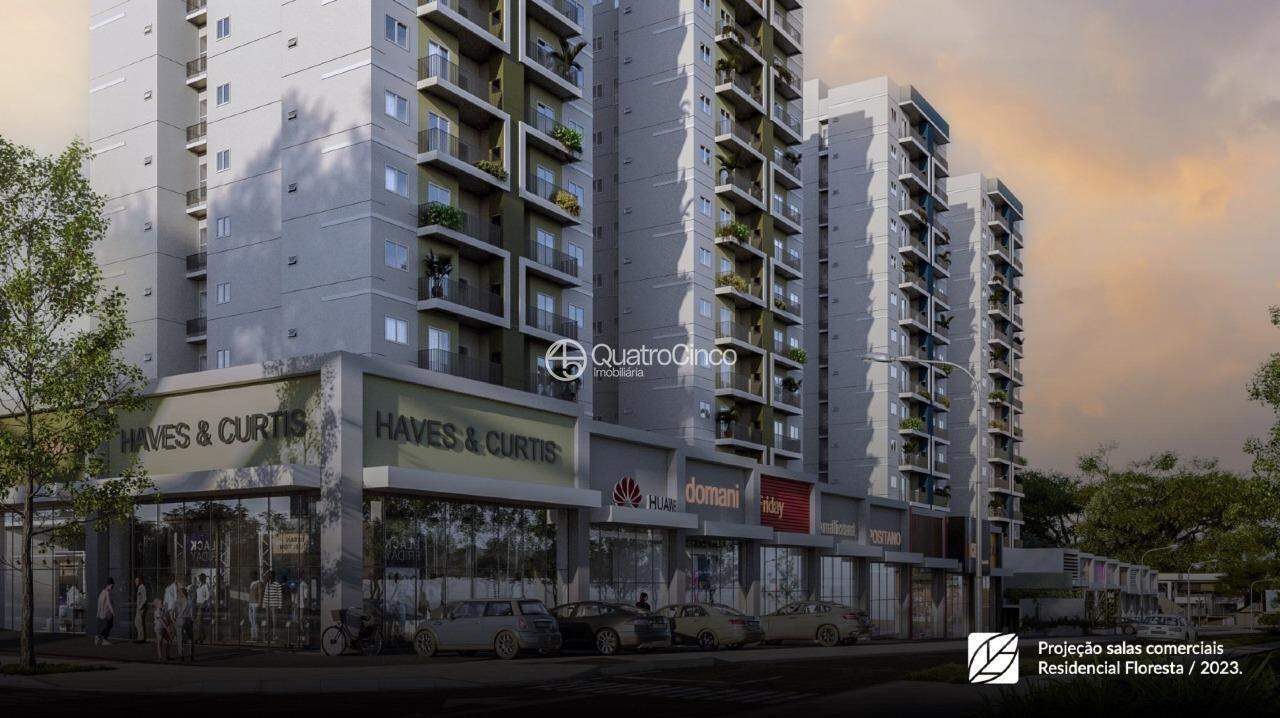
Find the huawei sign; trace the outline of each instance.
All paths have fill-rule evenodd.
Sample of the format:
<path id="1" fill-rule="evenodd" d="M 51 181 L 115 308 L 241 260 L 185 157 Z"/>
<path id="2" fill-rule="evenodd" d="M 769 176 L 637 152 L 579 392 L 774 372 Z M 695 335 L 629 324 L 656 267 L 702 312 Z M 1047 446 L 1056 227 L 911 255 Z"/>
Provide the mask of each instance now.
<path id="1" fill-rule="evenodd" d="M 631 476 L 624 476 L 614 487 L 612 493 L 612 498 L 615 505 L 633 508 L 639 508 L 643 501 L 642 493 L 636 481 Z"/>

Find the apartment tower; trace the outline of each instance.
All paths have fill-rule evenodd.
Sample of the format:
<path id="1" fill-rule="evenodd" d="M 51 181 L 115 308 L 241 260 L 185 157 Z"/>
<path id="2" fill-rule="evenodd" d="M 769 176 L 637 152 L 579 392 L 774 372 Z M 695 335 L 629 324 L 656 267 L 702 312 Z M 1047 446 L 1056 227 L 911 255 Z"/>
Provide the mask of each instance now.
<path id="1" fill-rule="evenodd" d="M 731 368 L 697 364 L 646 368 L 643 377 L 596 381 L 597 416 L 623 425 L 657 431 L 706 447 L 797 470 L 801 468 L 801 410 L 803 253 L 800 187 L 802 17 L 799 0 L 652 0 L 597 3 L 594 13 L 596 155 L 595 278 L 598 340 L 619 348 L 691 346 L 700 349 L 733 349 L 738 359 Z"/>
<path id="2" fill-rule="evenodd" d="M 947 178 L 945 187 L 951 208 L 944 218 L 952 238 L 953 255 L 950 297 L 956 322 L 949 351 L 951 360 L 974 369 L 979 381 L 980 405 L 974 406 L 975 391 L 966 376 L 951 376 L 951 463 L 954 477 L 974 477 L 977 466 L 989 496 L 986 517 L 1005 548 L 1021 546 L 1023 484 L 1018 473 L 1024 462 L 1018 449 L 1022 439 L 1022 298 L 1023 204 L 1002 180 L 977 173 Z M 957 506 L 971 507 L 976 493 L 968 480 L 954 483 L 952 500 Z"/>
<path id="3" fill-rule="evenodd" d="M 590 404 L 590 387 L 552 381 L 540 367 L 547 346 L 561 338 L 590 339 L 591 158 L 582 151 L 592 126 L 583 88 L 590 86 L 590 14 L 572 0 L 442 0 L 410 5 L 390 0 L 337 0 L 279 3 L 251 0 L 93 0 L 91 24 L 91 178 L 107 197 L 112 226 L 99 254 L 106 276 L 127 292 L 133 330 L 127 354 L 153 377 L 339 350 L 421 365 L 430 370 Z"/>

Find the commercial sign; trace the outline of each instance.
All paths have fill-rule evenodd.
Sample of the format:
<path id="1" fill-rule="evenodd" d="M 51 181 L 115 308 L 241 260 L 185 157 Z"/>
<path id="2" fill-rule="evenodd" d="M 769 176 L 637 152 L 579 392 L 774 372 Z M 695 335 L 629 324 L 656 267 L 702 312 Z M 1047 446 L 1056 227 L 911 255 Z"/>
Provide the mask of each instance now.
<path id="1" fill-rule="evenodd" d="M 689 459 L 686 463 L 686 476 L 683 493 L 686 510 L 709 520 L 742 523 L 745 519 L 745 506 L 743 502 L 745 490 L 746 473 L 739 469 Z"/>
<path id="2" fill-rule="evenodd" d="M 859 501 L 846 497 L 833 495 L 822 495 L 820 503 L 819 532 L 823 534 L 853 540 L 858 539 L 858 514 L 860 507 Z"/>
<path id="3" fill-rule="evenodd" d="M 590 439 L 589 482 L 590 487 L 601 492 L 607 501 L 616 506 L 654 510 L 679 511 L 679 503 L 670 483 L 671 455 L 669 449 L 595 433 Z"/>
<path id="4" fill-rule="evenodd" d="M 811 484 L 763 476 L 761 476 L 761 524 L 782 531 L 796 533 L 810 533 L 810 502 Z"/>
<path id="5" fill-rule="evenodd" d="M 152 475 L 230 468 L 234 469 L 277 464 L 319 464 L 326 438 L 319 430 L 319 377 L 310 376 L 280 381 L 150 398 L 139 411 L 121 413 L 116 434 L 106 447 L 109 474 L 118 476 L 135 458 Z"/>
<path id="6" fill-rule="evenodd" d="M 678 511 L 678 504 L 676 500 L 664 495 L 652 494 L 644 494 L 635 479 L 630 476 L 625 476 L 615 484 L 611 493 L 611 498 L 614 505 L 632 508 L 643 508 L 653 510 Z"/>
<path id="7" fill-rule="evenodd" d="M 871 506 L 869 511 L 867 539 L 869 544 L 886 548 L 897 550 L 902 548 L 903 542 L 902 521 L 903 511 L 879 506 Z"/>
<path id="8" fill-rule="evenodd" d="M 571 417 L 469 395 L 373 376 L 364 377 L 364 457 L 366 466 L 396 466 L 420 468 L 455 474 L 483 476 L 536 483 L 573 486 L 575 467 L 575 420 Z"/>

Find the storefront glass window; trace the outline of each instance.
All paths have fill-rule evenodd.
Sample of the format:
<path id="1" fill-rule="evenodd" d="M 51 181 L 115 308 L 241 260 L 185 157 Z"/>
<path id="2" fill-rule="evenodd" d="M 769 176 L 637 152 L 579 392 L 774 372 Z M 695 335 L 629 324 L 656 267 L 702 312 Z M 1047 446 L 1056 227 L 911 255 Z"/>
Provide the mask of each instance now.
<path id="1" fill-rule="evenodd" d="M 853 557 L 823 556 L 820 560 L 820 600 L 834 602 L 857 609 L 864 609 L 858 584 L 859 570 L 859 560 Z"/>
<path id="2" fill-rule="evenodd" d="M 937 638 L 940 625 L 938 618 L 938 605 L 935 599 L 935 572 L 930 569 L 913 568 L 911 575 L 911 639 Z"/>
<path id="3" fill-rule="evenodd" d="M 632 605 L 638 601 L 641 592 L 648 593 L 648 603 L 655 609 L 667 604 L 666 532 L 661 530 L 609 525 L 593 525 L 590 530 L 590 599 Z"/>
<path id="4" fill-rule="evenodd" d="M 742 588 L 740 565 L 741 543 L 732 540 L 691 538 L 686 541 L 686 553 L 690 570 L 686 598 L 687 602 L 720 603 L 741 610 L 745 610 L 745 601 Z"/>
<path id="5" fill-rule="evenodd" d="M 946 586 L 946 629 L 947 637 L 962 637 L 967 635 L 970 615 L 969 602 L 970 593 L 964 576 L 960 574 L 950 573 L 945 576 Z"/>
<path id="6" fill-rule="evenodd" d="M 900 602 L 899 589 L 899 568 L 894 565 L 875 562 L 870 565 L 870 611 L 876 636 L 894 636 L 898 634 L 898 622 Z"/>
<path id="7" fill-rule="evenodd" d="M 765 546 L 761 550 L 762 572 L 762 613 L 769 614 L 790 603 L 808 598 L 805 567 L 805 549 L 790 547 Z"/>
<path id="8" fill-rule="evenodd" d="M 36 530 L 40 532 L 35 538 L 33 548 L 33 610 L 35 630 L 41 632 L 79 633 L 85 631 L 84 546 L 82 532 L 67 545 L 58 541 L 43 529 L 50 529 L 70 519 L 58 511 L 37 511 Z M 0 628 L 19 629 L 22 615 L 22 520 L 14 513 L 3 513 L 0 564 L 0 584 L 3 588 L 3 610 L 0 614 Z"/>

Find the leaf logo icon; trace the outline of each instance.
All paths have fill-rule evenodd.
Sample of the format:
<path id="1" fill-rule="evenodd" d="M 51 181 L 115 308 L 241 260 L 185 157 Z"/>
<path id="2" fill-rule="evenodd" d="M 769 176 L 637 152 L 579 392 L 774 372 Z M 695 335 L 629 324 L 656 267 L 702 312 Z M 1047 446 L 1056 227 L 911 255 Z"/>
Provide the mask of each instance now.
<path id="1" fill-rule="evenodd" d="M 629 476 L 624 476 L 615 486 L 612 493 L 613 502 L 619 506 L 635 508 L 640 508 L 642 501 L 642 496 L 640 488 L 635 480 Z"/>
<path id="2" fill-rule="evenodd" d="M 970 683 L 979 684 L 1013 684 L 1018 682 L 1019 657 L 1018 636 L 1013 633 L 970 633 L 968 639 L 968 674 Z"/>

